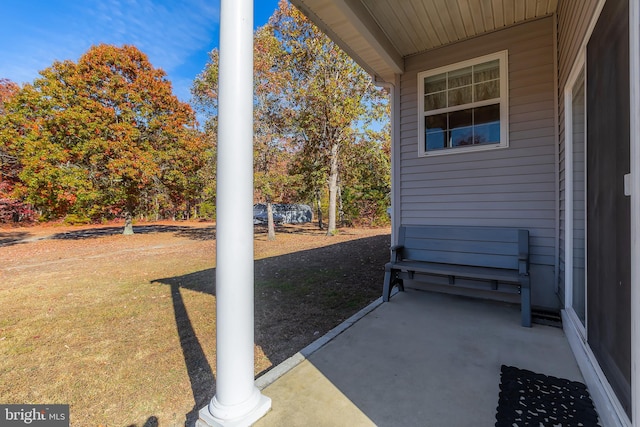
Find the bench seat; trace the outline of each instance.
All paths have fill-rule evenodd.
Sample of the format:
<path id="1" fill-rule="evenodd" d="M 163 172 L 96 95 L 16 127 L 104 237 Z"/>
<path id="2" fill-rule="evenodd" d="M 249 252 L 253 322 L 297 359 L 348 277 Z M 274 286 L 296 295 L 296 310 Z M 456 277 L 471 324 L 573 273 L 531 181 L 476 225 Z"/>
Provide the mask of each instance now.
<path id="1" fill-rule="evenodd" d="M 476 279 L 480 280 L 495 281 L 512 284 L 519 284 L 520 280 L 520 275 L 518 271 L 512 270 L 460 265 L 455 265 L 415 261 L 401 261 L 393 264 L 393 268 L 409 274 L 414 273 L 421 273 L 456 278 Z"/>

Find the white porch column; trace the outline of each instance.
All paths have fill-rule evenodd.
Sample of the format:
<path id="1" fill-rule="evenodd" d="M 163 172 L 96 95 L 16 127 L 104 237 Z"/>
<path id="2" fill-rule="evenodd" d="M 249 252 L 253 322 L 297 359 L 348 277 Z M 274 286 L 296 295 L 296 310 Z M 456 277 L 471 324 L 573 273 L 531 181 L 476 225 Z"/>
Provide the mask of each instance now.
<path id="1" fill-rule="evenodd" d="M 630 0 L 629 4 L 630 8 L 630 56 L 630 143 L 631 201 L 631 335 L 631 384 L 632 404 L 631 413 L 633 427 L 640 427 L 640 0 Z"/>
<path id="2" fill-rule="evenodd" d="M 216 394 L 208 406 L 200 410 L 197 426 L 248 426 L 263 416 L 271 408 L 271 400 L 261 394 L 254 384 L 254 290 L 253 203 L 253 0 L 221 0 L 220 34 L 217 181 L 216 275 Z"/>

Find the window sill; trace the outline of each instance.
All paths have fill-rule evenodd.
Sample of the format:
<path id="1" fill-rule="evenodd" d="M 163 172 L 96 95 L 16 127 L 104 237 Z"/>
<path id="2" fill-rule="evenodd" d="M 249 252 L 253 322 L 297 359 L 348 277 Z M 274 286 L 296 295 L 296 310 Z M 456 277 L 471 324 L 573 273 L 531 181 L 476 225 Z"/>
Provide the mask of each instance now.
<path id="1" fill-rule="evenodd" d="M 485 151 L 508 148 L 509 146 L 507 142 L 502 144 L 493 144 L 479 145 L 464 147 L 460 147 L 444 149 L 427 151 L 422 151 L 419 153 L 420 157 L 431 157 L 458 154 Z"/>

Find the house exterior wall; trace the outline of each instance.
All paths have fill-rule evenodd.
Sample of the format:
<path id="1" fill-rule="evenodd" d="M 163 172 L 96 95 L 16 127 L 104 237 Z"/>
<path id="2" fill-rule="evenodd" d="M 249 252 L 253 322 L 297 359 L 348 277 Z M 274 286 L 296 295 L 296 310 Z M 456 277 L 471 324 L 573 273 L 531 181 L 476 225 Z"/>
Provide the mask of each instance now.
<path id="1" fill-rule="evenodd" d="M 421 54 L 405 58 L 405 73 L 401 76 L 400 91 L 400 128 L 398 176 L 393 177 L 399 181 L 400 203 L 399 219 L 401 224 L 503 226 L 530 229 L 532 300 L 534 305 L 550 308 L 559 308 L 559 301 L 555 293 L 557 189 L 556 170 L 555 86 L 554 47 L 554 18 L 548 17 L 498 31 Z M 509 148 L 427 157 L 419 157 L 418 148 L 417 73 L 500 51 L 508 49 L 509 97 Z"/>
<path id="2" fill-rule="evenodd" d="M 558 29 L 558 49 L 559 109 L 559 202 L 560 235 L 559 244 L 560 248 L 559 255 L 559 272 L 558 281 L 559 295 L 563 302 L 565 293 L 565 243 L 564 239 L 565 227 L 565 209 L 566 203 L 565 184 L 565 132 L 564 89 L 566 85 L 574 63 L 582 48 L 582 44 L 598 6 L 599 0 L 586 0 L 582 1 L 559 1 L 557 13 Z"/>

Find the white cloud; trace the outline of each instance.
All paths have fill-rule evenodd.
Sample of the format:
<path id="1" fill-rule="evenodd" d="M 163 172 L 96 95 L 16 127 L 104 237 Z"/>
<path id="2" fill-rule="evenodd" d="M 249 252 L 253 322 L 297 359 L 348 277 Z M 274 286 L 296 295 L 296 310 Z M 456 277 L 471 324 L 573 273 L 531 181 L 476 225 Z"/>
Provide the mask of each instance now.
<path id="1" fill-rule="evenodd" d="M 93 44 L 104 43 L 119 45 L 132 44 L 148 55 L 152 64 L 165 70 L 176 88 L 176 92 L 182 100 L 188 100 L 187 80 L 191 80 L 205 64 L 196 65 L 196 71 L 184 71 L 193 69 L 194 65 L 188 63 L 194 56 L 205 55 L 218 42 L 214 39 L 219 23 L 219 11 L 217 2 L 209 0 L 160 1 L 156 0 L 96 0 L 77 2 L 58 0 L 45 3 L 48 10 L 41 10 L 40 20 L 34 9 L 23 5 L 13 14 L 0 19 L 0 39 L 5 39 L 0 44 L 0 77 L 5 77 L 20 83 L 29 82 L 37 77 L 37 72 L 51 65 L 54 60 L 70 59 L 75 61 Z"/>
<path id="2" fill-rule="evenodd" d="M 110 43 L 119 44 L 129 43 L 135 45 L 149 56 L 153 64 L 170 72 L 183 64 L 195 52 L 205 50 L 216 41 L 211 40 L 214 27 L 217 27 L 219 20 L 219 11 L 213 6 L 211 1 L 199 0 L 160 3 L 149 0 L 111 0 L 106 2 L 98 2 L 97 8 L 93 10 L 91 21 L 95 23 L 94 31 L 107 36 Z"/>

